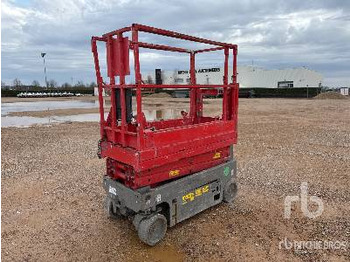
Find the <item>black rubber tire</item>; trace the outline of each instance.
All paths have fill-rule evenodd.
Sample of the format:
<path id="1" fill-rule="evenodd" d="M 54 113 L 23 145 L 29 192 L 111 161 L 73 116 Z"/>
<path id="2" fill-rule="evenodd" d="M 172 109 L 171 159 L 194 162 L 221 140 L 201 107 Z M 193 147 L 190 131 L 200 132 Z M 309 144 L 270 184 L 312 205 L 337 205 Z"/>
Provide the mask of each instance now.
<path id="1" fill-rule="evenodd" d="M 167 229 L 167 220 L 164 215 L 160 214 L 156 214 L 152 216 L 144 219 L 139 223 L 138 230 L 138 235 L 141 241 L 145 243 L 150 246 L 153 246 L 160 242 L 164 237 L 166 233 Z"/>
<path id="2" fill-rule="evenodd" d="M 133 224 L 135 227 L 135 228 L 137 232 L 141 221 L 146 218 L 144 217 L 146 216 L 137 214 L 133 217 L 133 221 L 132 219 Z"/>
<path id="3" fill-rule="evenodd" d="M 117 218 L 121 216 L 117 213 L 119 212 L 114 212 L 113 207 L 112 199 L 110 197 L 106 196 L 105 201 L 105 211 L 106 213 L 108 218 L 112 219 L 116 219 Z"/>
<path id="4" fill-rule="evenodd" d="M 227 203 L 232 203 L 234 200 L 237 194 L 238 188 L 236 183 L 232 181 L 233 182 L 229 182 L 226 186 L 223 193 L 223 201 Z"/>

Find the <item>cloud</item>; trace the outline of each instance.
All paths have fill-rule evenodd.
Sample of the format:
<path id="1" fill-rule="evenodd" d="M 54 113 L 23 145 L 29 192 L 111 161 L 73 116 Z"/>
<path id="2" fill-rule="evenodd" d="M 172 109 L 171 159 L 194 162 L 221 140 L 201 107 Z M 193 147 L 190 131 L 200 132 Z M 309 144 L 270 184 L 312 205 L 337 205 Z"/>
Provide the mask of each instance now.
<path id="1" fill-rule="evenodd" d="M 239 65 L 252 64 L 269 68 L 280 68 L 304 66 L 321 72 L 324 76 L 326 86 L 350 85 L 349 69 L 350 59 L 350 51 L 348 47 L 350 40 L 350 1 L 274 1 L 270 0 L 222 1 L 163 1 L 147 0 L 143 1 L 115 0 L 81 0 L 77 1 L 59 0 L 4 0 L 2 4 L 2 79 L 9 84 L 16 76 L 26 83 L 30 83 L 35 79 L 43 81 L 43 67 L 40 52 L 47 52 L 48 77 L 61 83 L 82 80 L 86 82 L 95 81 L 90 45 L 90 37 L 128 25 L 135 22 L 173 30 L 221 41 L 231 42 L 239 44 Z M 188 68 L 188 58 L 182 55 L 175 57 L 173 53 L 165 53 L 144 51 L 142 55 L 142 70 L 152 70 L 156 67 L 171 68 Z M 191 43 L 150 35 L 142 39 L 148 41 L 192 48 Z M 218 65 L 222 54 L 215 53 L 210 55 L 201 55 L 197 64 L 204 65 Z"/>

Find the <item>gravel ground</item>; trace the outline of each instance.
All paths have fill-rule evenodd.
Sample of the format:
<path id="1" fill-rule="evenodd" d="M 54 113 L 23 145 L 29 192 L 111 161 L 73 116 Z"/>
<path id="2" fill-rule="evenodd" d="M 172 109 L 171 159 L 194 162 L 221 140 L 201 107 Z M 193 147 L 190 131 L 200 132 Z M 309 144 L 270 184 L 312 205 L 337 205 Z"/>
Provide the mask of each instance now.
<path id="1" fill-rule="evenodd" d="M 170 261 L 326 261 L 350 261 L 350 100 L 240 99 L 239 132 L 239 141 L 235 149 L 239 171 L 238 177 L 239 189 L 238 197 L 233 205 L 220 204 L 168 230 L 165 240 L 151 249 L 140 242 L 132 225 L 128 220 L 108 220 L 104 214 L 102 204 L 105 194 L 101 185 L 105 162 L 96 157 L 97 142 L 99 134 L 98 123 L 77 123 L 25 128 L 2 128 L 2 179 L 1 186 L 2 206 L 1 248 L 3 261 Z M 304 216 L 298 204 L 293 206 L 290 220 L 283 217 L 285 196 L 300 195 L 301 182 L 308 182 L 309 195 L 315 195 L 321 198 L 324 204 L 324 213 L 312 220 Z M 291 241 L 345 241 L 348 245 L 343 249 L 301 250 L 287 249 L 279 243 L 286 238 Z M 220 105 L 217 101 L 211 100 L 204 105 L 205 111 L 215 115 Z M 176 101 L 169 101 L 169 107 L 176 105 Z"/>

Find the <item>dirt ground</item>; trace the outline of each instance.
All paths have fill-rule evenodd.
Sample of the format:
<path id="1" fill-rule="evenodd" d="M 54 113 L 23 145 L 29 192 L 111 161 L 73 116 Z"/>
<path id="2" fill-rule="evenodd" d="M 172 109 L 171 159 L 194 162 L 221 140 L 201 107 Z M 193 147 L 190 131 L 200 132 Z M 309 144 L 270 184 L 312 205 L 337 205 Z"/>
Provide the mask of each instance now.
<path id="1" fill-rule="evenodd" d="M 24 128 L 2 128 L 2 159 L 1 204 L 2 210 L 1 245 L 3 261 L 213 261 L 350 261 L 350 100 L 244 99 L 240 99 L 239 120 L 239 140 L 234 152 L 238 162 L 238 175 L 239 193 L 233 205 L 221 204 L 169 229 L 165 238 L 158 246 L 151 248 L 140 242 L 130 221 L 122 219 L 110 220 L 105 217 L 102 204 L 105 195 L 101 183 L 105 168 L 104 161 L 96 157 L 99 128 L 97 123 L 76 123 Z M 308 182 L 308 196 L 318 196 L 324 204 L 324 211 L 321 216 L 311 219 L 304 216 L 298 204 L 292 206 L 291 219 L 283 218 L 285 196 L 300 195 L 301 182 Z M 288 249 L 281 242 L 286 238 L 290 241 L 338 241 L 346 244 L 345 248 L 305 249 Z M 211 100 L 204 105 L 206 112 L 217 115 L 220 105 L 217 101 Z M 176 99 L 168 100 L 167 107 L 180 107 Z M 183 107 L 188 105 L 183 100 Z"/>

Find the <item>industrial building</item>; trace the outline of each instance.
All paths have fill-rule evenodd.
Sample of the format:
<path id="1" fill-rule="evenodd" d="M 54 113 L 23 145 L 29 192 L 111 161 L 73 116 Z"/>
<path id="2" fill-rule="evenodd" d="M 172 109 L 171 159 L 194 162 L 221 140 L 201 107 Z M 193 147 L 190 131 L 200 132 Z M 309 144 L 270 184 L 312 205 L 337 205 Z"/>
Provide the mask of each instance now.
<path id="1" fill-rule="evenodd" d="M 285 88 L 318 87 L 322 87 L 323 76 L 317 72 L 304 67 L 288 69 L 278 69 L 270 70 L 252 66 L 238 66 L 238 81 L 241 88 Z M 164 71 L 160 69 L 156 69 L 154 72 L 143 74 L 143 78 L 144 82 L 151 83 L 174 84 L 189 84 L 190 81 L 189 70 L 182 70 Z M 223 68 L 217 67 L 213 68 L 204 68 L 196 70 L 196 80 L 198 84 L 222 84 L 223 78 Z"/>
<path id="2" fill-rule="evenodd" d="M 341 87 L 339 90 L 340 94 L 341 94 L 345 96 L 349 96 L 350 90 L 350 88 L 348 87 Z"/>

